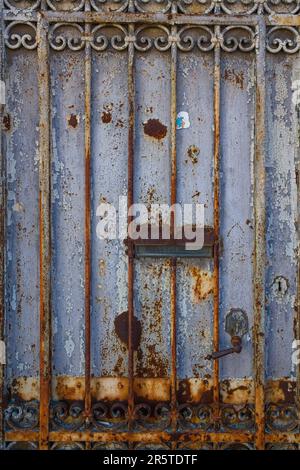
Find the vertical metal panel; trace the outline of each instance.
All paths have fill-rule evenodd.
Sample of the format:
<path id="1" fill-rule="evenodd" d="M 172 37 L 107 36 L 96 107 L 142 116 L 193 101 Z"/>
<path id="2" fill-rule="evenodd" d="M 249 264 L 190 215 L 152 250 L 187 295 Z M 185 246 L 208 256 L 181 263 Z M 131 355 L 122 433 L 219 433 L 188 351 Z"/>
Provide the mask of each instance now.
<path id="1" fill-rule="evenodd" d="M 125 252 L 126 246 L 121 240 L 99 240 L 95 231 L 100 218 L 95 214 L 100 203 L 109 203 L 118 208 L 119 197 L 127 198 L 127 139 L 128 127 L 127 118 L 128 114 L 127 79 L 127 51 L 121 52 L 108 50 L 101 52 L 92 51 L 92 145 L 92 272 L 92 370 L 93 376 L 122 376 L 127 375 L 127 355 L 126 346 L 120 338 L 115 328 L 115 322 L 119 316 L 128 310 L 127 289 L 127 256 Z"/>
<path id="2" fill-rule="evenodd" d="M 267 211 L 267 250 L 268 266 L 266 274 L 266 290 L 267 298 L 266 311 L 267 351 L 266 376 L 275 378 L 295 375 L 295 369 L 292 363 L 292 355 L 291 351 L 294 334 L 293 328 L 297 286 L 297 234 L 296 230 L 297 208 L 297 193 L 295 163 L 296 153 L 297 118 L 293 98 L 293 82 L 296 78 L 297 61 L 296 57 L 278 55 L 267 59 L 266 78 L 269 84 L 267 88 L 267 141 L 266 166 L 267 178 L 266 183 Z M 282 289 L 280 292 L 278 282 L 282 282 Z"/>
<path id="3" fill-rule="evenodd" d="M 243 354 L 224 357 L 220 364 L 222 377 L 252 377 L 252 346 L 251 329 L 253 322 L 253 269 L 252 265 L 253 249 L 253 165 L 254 113 L 255 58 L 253 53 L 248 53 L 245 57 L 242 53 L 233 55 L 224 53 L 222 57 L 221 73 L 222 77 L 221 87 L 221 232 L 220 277 L 221 281 L 220 306 L 221 349 L 227 348 L 230 343 L 230 336 L 224 332 L 225 317 L 233 307 L 241 309 L 247 314 L 249 325 L 249 333 L 243 337 Z"/>
<path id="4" fill-rule="evenodd" d="M 85 153 L 84 140 L 84 55 L 81 51 L 76 53 L 67 50 L 57 52 L 52 50 L 50 54 L 52 95 L 51 99 L 52 115 L 52 137 L 53 159 L 52 189 L 51 193 L 52 205 L 52 300 L 53 318 L 52 322 L 53 340 L 53 375 L 84 375 L 84 238 L 85 215 L 84 206 L 84 181 L 85 177 L 84 166 L 84 157 Z"/>

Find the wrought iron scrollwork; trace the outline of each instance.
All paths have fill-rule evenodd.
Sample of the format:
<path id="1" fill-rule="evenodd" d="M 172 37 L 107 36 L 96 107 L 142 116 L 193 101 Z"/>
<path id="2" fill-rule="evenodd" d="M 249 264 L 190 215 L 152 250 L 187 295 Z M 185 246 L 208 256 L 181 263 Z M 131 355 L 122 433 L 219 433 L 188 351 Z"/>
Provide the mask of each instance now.
<path id="1" fill-rule="evenodd" d="M 177 0 L 176 4 L 179 13 L 190 14 L 207 15 L 211 14 L 244 15 L 259 14 L 257 15 L 272 14 L 288 14 L 295 15 L 299 14 L 300 8 L 300 0 Z M 133 0 L 131 7 L 136 12 L 153 12 L 166 13 L 170 12 L 174 2 L 171 0 Z M 112 12 L 128 12 L 129 0 L 90 0 L 91 9 L 95 11 Z M 79 11 L 84 10 L 85 0 L 46 0 L 46 6 L 48 10 L 57 11 Z M 4 0 L 5 8 L 13 10 L 37 10 L 41 8 L 41 0 Z"/>
<path id="2" fill-rule="evenodd" d="M 240 52 L 250 52 L 255 49 L 257 34 L 255 28 L 245 25 L 237 25 L 223 26 L 217 38 L 212 27 L 203 25 L 189 25 L 183 26 L 173 36 L 169 27 L 161 24 L 148 25 L 139 25 L 132 34 L 128 34 L 128 26 L 120 24 L 101 24 L 93 25 L 90 34 L 86 36 L 83 23 L 62 22 L 51 25 L 48 36 L 50 47 L 57 52 L 69 49 L 74 52 L 83 50 L 87 42 L 90 42 L 92 48 L 96 51 L 101 52 L 109 49 L 117 51 L 127 50 L 129 43 L 133 43 L 136 50 L 140 52 L 146 52 L 153 49 L 163 52 L 168 51 L 174 43 L 180 51 L 187 53 L 197 49 L 203 52 L 212 51 L 218 42 L 222 50 L 227 53 Z M 275 26 L 268 29 L 266 39 L 266 51 L 275 54 L 281 52 L 293 54 L 300 50 L 300 32 L 298 27 L 286 26 Z M 37 49 L 37 28 L 35 22 L 19 21 L 12 21 L 7 24 L 4 35 L 5 45 L 10 49 L 18 49 L 22 47 L 29 50 Z"/>
<path id="3" fill-rule="evenodd" d="M 158 403 L 152 406 L 146 403 L 142 403 L 137 405 L 136 406 L 134 412 L 134 423 L 135 427 L 139 430 L 145 429 L 149 430 L 153 429 L 158 430 L 163 430 L 167 429 L 171 422 L 171 410 L 169 404 L 165 403 Z"/>
<path id="4" fill-rule="evenodd" d="M 179 428 L 183 430 L 190 429 L 199 429 L 203 431 L 207 431 L 212 428 L 213 424 L 213 411 L 211 406 L 207 405 L 201 405 L 181 404 L 178 409 L 178 415 Z"/>
<path id="5" fill-rule="evenodd" d="M 216 40 L 213 29 L 209 27 L 205 26 L 184 26 L 178 33 L 178 47 L 181 51 L 188 52 L 192 50 L 196 47 L 203 52 L 208 52 L 212 50 L 215 46 Z"/>
<path id="6" fill-rule="evenodd" d="M 13 21 L 7 25 L 4 35 L 4 39 L 6 47 L 10 49 L 18 49 L 22 47 L 29 50 L 34 50 L 37 46 L 37 32 L 36 25 L 30 22 L 25 22 Z"/>
<path id="7" fill-rule="evenodd" d="M 248 405 L 236 406 L 231 405 L 227 405 L 222 407 L 221 412 L 221 426 L 226 430 L 232 431 L 233 430 L 238 430 L 240 431 L 253 429 L 255 422 L 254 411 L 252 407 Z"/>
<path id="8" fill-rule="evenodd" d="M 104 51 L 110 47 L 115 50 L 120 51 L 125 50 L 128 46 L 129 37 L 126 28 L 120 25 L 107 26 L 105 25 L 96 25 L 92 30 L 91 37 L 91 46 L 94 50 L 99 51 Z M 105 35 L 107 28 L 111 29 Z M 110 32 L 112 28 L 114 32 Z"/>
<path id="9" fill-rule="evenodd" d="M 285 404 L 281 405 L 277 404 L 269 404 L 266 410 L 266 424 L 269 431 L 289 432 L 296 431 L 299 427 L 299 420 L 296 406 L 289 404 Z"/>
<path id="10" fill-rule="evenodd" d="M 267 39 L 267 43 L 266 47 L 269 53 L 273 53 L 284 52 L 290 54 L 298 52 L 300 48 L 300 38 L 299 29 L 295 27 L 286 27 L 276 26 L 278 27 L 273 27 L 268 30 Z"/>
<path id="11" fill-rule="evenodd" d="M 127 10 L 129 4 L 129 0 L 90 0 L 91 5 L 92 9 L 93 9 L 97 11 L 118 12 L 122 12 Z"/>
<path id="12" fill-rule="evenodd" d="M 110 405 L 100 402 L 98 402 L 92 405 L 91 427 L 97 430 L 121 430 L 126 429 L 127 424 L 128 420 L 128 410 L 127 405 L 121 402 L 117 402 Z"/>
<path id="13" fill-rule="evenodd" d="M 59 430 L 75 431 L 83 427 L 85 421 L 84 410 L 84 406 L 82 402 L 75 402 L 70 404 L 66 402 L 61 401 L 53 404 L 51 410 L 51 418 L 53 429 Z"/>
<path id="14" fill-rule="evenodd" d="M 61 0 L 46 0 L 48 5 L 49 9 L 56 11 L 56 10 L 71 11 L 79 11 L 83 9 L 85 4 L 85 0 L 73 0 L 69 1 Z"/>
<path id="15" fill-rule="evenodd" d="M 153 26 L 145 25 L 137 28 L 135 32 L 135 36 L 134 45 L 138 51 L 145 52 L 153 48 L 157 49 L 157 50 L 162 52 L 166 51 L 170 48 L 172 43 L 172 39 L 168 28 L 162 25 L 155 25 Z M 153 33 L 151 34 L 146 34 L 147 31 Z M 155 30 L 156 34 L 153 34 Z"/>
<path id="16" fill-rule="evenodd" d="M 238 51 L 245 52 L 249 52 L 255 49 L 256 43 L 256 38 L 255 31 L 251 27 L 245 26 L 228 26 L 223 29 L 221 33 L 220 42 L 221 49 L 227 52 L 234 52 Z"/>
<path id="17" fill-rule="evenodd" d="M 4 6 L 9 9 L 14 9 L 31 10 L 35 10 L 41 7 L 41 0 L 4 0 Z"/>
<path id="18" fill-rule="evenodd" d="M 83 49 L 85 45 L 84 28 L 80 24 L 74 23 L 70 24 L 68 23 L 58 23 L 51 27 L 49 34 L 49 41 L 50 45 L 53 49 L 57 51 L 61 51 L 67 48 L 73 51 L 78 51 Z"/>
<path id="19" fill-rule="evenodd" d="M 34 430 L 38 428 L 39 422 L 39 403 L 35 401 L 29 401 L 31 402 L 11 403 L 5 411 L 4 415 L 5 421 L 6 426 L 10 429 L 17 430 Z"/>
<path id="20" fill-rule="evenodd" d="M 134 0 L 134 5 L 137 11 L 142 12 L 153 12 L 157 11 L 160 13 L 165 13 L 169 12 L 172 6 L 172 0 Z"/>

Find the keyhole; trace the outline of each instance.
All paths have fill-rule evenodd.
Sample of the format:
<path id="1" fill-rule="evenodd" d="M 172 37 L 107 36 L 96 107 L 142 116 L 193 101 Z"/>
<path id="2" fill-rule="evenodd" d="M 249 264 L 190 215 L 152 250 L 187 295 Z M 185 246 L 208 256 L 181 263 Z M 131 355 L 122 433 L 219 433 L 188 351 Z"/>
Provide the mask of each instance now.
<path id="1" fill-rule="evenodd" d="M 279 297 L 282 297 L 287 293 L 288 289 L 288 281 L 285 277 L 281 276 L 279 276 L 275 278 L 273 282 L 273 290 L 275 295 Z"/>

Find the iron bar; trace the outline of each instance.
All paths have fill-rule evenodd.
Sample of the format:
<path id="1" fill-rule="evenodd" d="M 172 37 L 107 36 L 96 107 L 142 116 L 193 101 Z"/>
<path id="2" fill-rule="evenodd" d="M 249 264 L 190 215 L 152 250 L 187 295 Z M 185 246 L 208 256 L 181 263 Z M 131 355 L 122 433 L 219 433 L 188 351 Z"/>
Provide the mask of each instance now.
<path id="1" fill-rule="evenodd" d="M 183 25 L 187 24 L 194 25 L 225 25 L 234 24 L 255 26 L 260 17 L 255 15 L 251 16 L 225 15 L 201 16 L 197 16 L 181 14 L 145 13 L 123 13 L 111 12 L 103 13 L 91 11 L 92 12 L 64 12 L 44 11 L 42 16 L 50 23 L 57 23 L 61 22 L 74 23 L 82 23 L 86 22 L 98 24 L 117 23 L 131 24 L 136 23 L 175 25 Z M 21 12 L 15 13 L 9 10 L 4 10 L 4 17 L 6 21 L 37 21 L 37 12 L 33 11 Z M 296 16 L 277 15 L 277 23 L 274 15 L 272 18 L 272 25 L 289 23 L 293 25 L 298 25 L 299 21 Z"/>
<path id="2" fill-rule="evenodd" d="M 4 153 L 4 147 L 2 127 L 5 106 L 5 102 L 0 102 L 0 340 L 5 343 L 4 332 L 5 310 L 5 284 L 4 280 L 5 266 L 5 238 L 6 198 L 6 167 Z M 0 367 L 0 448 L 4 447 L 4 424 L 3 420 L 4 402 L 4 392 L 5 366 L 1 362 Z M 4 64 L 5 56 L 5 51 L 3 37 L 4 28 L 3 13 L 3 0 L 1 0 L 0 3 L 0 73 L 1 87 L 5 82 Z M 1 92 L 5 94 L 5 89 Z"/>
<path id="3" fill-rule="evenodd" d="M 249 443 L 254 442 L 255 434 L 251 432 L 239 432 L 235 431 L 229 432 L 211 433 L 200 431 L 181 432 L 171 433 L 158 431 L 140 432 L 101 432 L 97 433 L 89 432 L 79 432 L 55 431 L 49 433 L 49 439 L 53 442 L 134 442 L 139 443 L 141 442 L 154 443 L 178 441 L 187 442 L 210 442 Z M 5 442 L 37 442 L 39 433 L 31 431 L 10 431 L 5 434 Z M 265 437 L 266 443 L 300 443 L 300 433 L 283 433 L 268 433 Z"/>
<path id="4" fill-rule="evenodd" d="M 85 49 L 85 57 L 84 61 L 85 71 L 85 118 L 84 122 L 85 148 L 84 160 L 85 174 L 85 229 L 84 233 L 85 245 L 85 265 L 84 269 L 85 283 L 85 412 L 86 418 L 88 421 L 91 413 L 91 44 L 86 40 Z M 87 38 L 90 34 L 91 28 L 90 24 L 85 24 L 85 34 Z M 90 7 L 87 0 L 85 6 L 87 12 Z"/>
<path id="5" fill-rule="evenodd" d="M 39 443 L 40 449 L 48 449 L 49 422 L 50 379 L 51 373 L 50 355 L 51 307 L 50 303 L 51 261 L 50 224 L 50 157 L 50 85 L 49 62 L 49 47 L 47 38 L 48 32 L 48 24 L 41 14 L 39 14 L 37 27 L 38 41 L 38 76 L 39 98 L 39 112 L 40 116 L 39 137 L 39 212 L 40 234 L 40 348 L 40 426 Z"/>
<path id="6" fill-rule="evenodd" d="M 254 169 L 254 253 L 253 261 L 254 295 L 254 316 L 253 339 L 254 369 L 255 391 L 255 414 L 256 430 L 255 443 L 257 449 L 264 449 L 265 442 L 265 391 L 264 387 L 265 377 L 264 345 L 265 341 L 264 331 L 265 291 L 265 252 L 266 248 L 265 233 L 266 218 L 265 211 L 265 139 L 265 30 L 265 22 L 260 20 L 257 27 L 256 79 L 255 106 L 255 146 Z"/>
<path id="7" fill-rule="evenodd" d="M 177 319 L 176 308 L 177 259 L 172 257 L 171 262 L 170 310 L 171 316 L 170 336 L 171 350 L 171 426 L 173 431 L 175 431 L 177 427 L 177 367 L 176 332 L 176 323 Z M 177 201 L 177 159 L 176 136 L 177 97 L 177 45 L 173 40 L 171 47 L 171 101 L 170 118 L 171 122 L 170 127 L 171 131 L 170 144 L 171 170 L 171 190 L 170 201 L 172 207 Z M 174 234 L 176 221 L 174 211 L 171 211 L 171 239 L 174 239 Z M 177 30 L 176 26 L 172 26 L 171 33 L 173 38 L 175 38 L 177 34 Z M 176 12 L 177 6 L 172 4 L 172 13 Z"/>
<path id="8" fill-rule="evenodd" d="M 132 242 L 128 243 L 128 378 L 129 382 L 128 395 L 128 424 L 129 430 L 131 430 L 134 416 L 134 360 L 133 337 L 134 307 L 134 248 Z M 134 45 L 131 41 L 128 46 L 128 111 L 129 115 L 128 134 L 128 194 L 127 199 L 128 209 L 133 205 L 134 201 L 134 138 L 135 134 L 134 130 L 135 126 L 135 83 L 134 74 L 135 70 L 134 63 Z M 130 36 L 134 36 L 134 27 L 131 23 L 128 28 Z M 132 217 L 128 215 L 128 227 L 132 220 Z M 132 2 L 130 6 L 132 9 Z"/>
<path id="9" fill-rule="evenodd" d="M 213 160 L 214 168 L 214 232 L 215 236 L 214 255 L 214 269 L 213 273 L 214 285 L 214 291 L 213 295 L 214 299 L 213 318 L 213 350 L 217 352 L 219 349 L 219 310 L 220 296 L 219 263 L 219 248 L 220 226 L 220 82 L 221 78 L 220 65 L 220 44 L 219 40 L 220 34 L 220 26 L 215 26 L 215 32 L 216 42 L 214 52 L 214 100 L 213 105 L 214 119 L 214 156 Z M 213 383 L 213 394 L 215 419 L 218 420 L 219 414 L 220 388 L 219 390 L 219 361 L 214 361 L 213 370 L 214 368 Z"/>

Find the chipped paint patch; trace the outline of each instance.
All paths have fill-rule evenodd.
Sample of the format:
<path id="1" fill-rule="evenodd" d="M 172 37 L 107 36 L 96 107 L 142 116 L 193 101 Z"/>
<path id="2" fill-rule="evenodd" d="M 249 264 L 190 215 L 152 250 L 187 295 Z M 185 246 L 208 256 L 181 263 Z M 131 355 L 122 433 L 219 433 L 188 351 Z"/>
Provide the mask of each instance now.
<path id="1" fill-rule="evenodd" d="M 191 125 L 189 116 L 188 112 L 182 111 L 177 114 L 176 123 L 176 128 L 177 130 L 186 129 L 190 128 L 190 124 Z"/>

